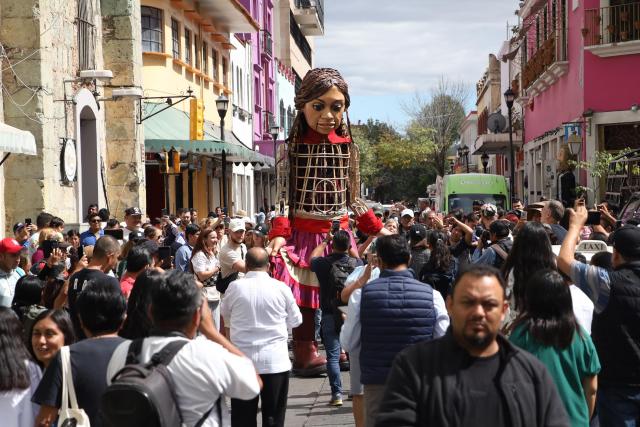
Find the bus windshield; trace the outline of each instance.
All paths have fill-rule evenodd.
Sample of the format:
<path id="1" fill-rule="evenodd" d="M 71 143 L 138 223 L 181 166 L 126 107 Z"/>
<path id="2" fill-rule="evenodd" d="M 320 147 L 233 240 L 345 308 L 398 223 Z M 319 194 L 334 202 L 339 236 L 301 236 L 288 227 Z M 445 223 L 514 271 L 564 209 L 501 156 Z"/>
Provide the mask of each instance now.
<path id="1" fill-rule="evenodd" d="M 488 203 L 492 204 L 505 210 L 506 202 L 506 196 L 499 194 L 450 194 L 448 200 L 448 204 L 449 212 L 458 209 L 462 209 L 465 213 L 469 213 L 473 211 L 473 200 L 480 200 L 483 204 Z"/>

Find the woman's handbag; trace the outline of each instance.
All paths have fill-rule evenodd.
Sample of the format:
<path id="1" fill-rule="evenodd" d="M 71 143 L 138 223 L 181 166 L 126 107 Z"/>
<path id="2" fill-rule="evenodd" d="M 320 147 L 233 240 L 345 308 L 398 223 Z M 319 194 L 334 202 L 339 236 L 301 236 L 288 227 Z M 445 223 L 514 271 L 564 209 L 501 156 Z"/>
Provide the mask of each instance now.
<path id="1" fill-rule="evenodd" d="M 62 399 L 61 406 L 59 410 L 59 416 L 57 425 L 61 427 L 90 427 L 90 421 L 88 416 L 84 410 L 79 408 L 78 405 L 73 381 L 69 348 L 67 345 L 60 349 L 62 372 Z"/>

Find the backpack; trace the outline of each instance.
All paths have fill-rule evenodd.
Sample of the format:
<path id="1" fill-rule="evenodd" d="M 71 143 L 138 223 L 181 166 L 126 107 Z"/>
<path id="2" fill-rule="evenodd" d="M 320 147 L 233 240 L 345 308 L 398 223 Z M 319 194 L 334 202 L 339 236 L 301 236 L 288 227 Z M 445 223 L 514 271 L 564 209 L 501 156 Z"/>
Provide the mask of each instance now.
<path id="1" fill-rule="evenodd" d="M 144 339 L 136 339 L 131 342 L 127 356 L 126 365 L 112 377 L 112 384 L 108 386 L 101 399 L 101 410 L 104 426 L 123 427 L 145 426 L 150 427 L 167 427 L 184 426 L 182 416 L 174 391 L 175 387 L 167 366 L 182 347 L 190 341 L 185 339 L 170 342 L 161 350 L 153 355 L 148 363 L 142 364 L 138 362 Z M 200 427 L 210 414 L 213 407 L 203 415 L 195 426 Z M 221 421 L 220 397 L 215 404 Z"/>
<path id="2" fill-rule="evenodd" d="M 329 291 L 329 302 L 333 310 L 336 332 L 339 333 L 343 323 L 342 313 L 339 307 L 347 305 L 348 304 L 343 303 L 340 296 L 342 291 L 345 287 L 345 283 L 348 276 L 354 271 L 357 266 L 357 259 L 349 257 L 347 261 L 336 261 L 331 264 L 328 277 Z"/>
<path id="3" fill-rule="evenodd" d="M 506 244 L 501 244 L 502 242 L 500 241 L 490 246 L 496 253 L 496 257 L 493 266 L 500 270 L 507 258 L 511 248 L 511 246 Z"/>

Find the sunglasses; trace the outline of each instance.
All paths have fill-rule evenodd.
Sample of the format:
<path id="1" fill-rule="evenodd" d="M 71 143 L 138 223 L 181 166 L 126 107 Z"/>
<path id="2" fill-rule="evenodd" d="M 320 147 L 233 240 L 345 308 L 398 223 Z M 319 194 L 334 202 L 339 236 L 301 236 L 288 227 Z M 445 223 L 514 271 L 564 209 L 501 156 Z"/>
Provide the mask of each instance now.
<path id="1" fill-rule="evenodd" d="M 99 219 L 93 219 L 95 220 L 91 220 L 88 222 L 93 223 L 99 223 L 102 221 Z"/>

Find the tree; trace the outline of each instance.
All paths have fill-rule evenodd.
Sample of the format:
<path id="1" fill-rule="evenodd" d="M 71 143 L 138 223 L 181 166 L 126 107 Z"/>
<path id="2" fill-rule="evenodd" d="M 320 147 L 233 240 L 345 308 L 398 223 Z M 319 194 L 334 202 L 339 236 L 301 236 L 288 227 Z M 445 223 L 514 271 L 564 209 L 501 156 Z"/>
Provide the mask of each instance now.
<path id="1" fill-rule="evenodd" d="M 423 142 L 430 141 L 431 149 L 427 158 L 430 164 L 439 176 L 444 176 L 447 169 L 447 153 L 452 145 L 459 139 L 459 129 L 465 117 L 464 107 L 468 94 L 466 86 L 463 82 L 454 82 L 442 77 L 430 92 L 430 101 L 426 102 L 420 95 L 416 95 L 412 105 L 405 105 L 405 110 L 412 118 L 407 133 L 410 139 L 417 142 Z"/>

